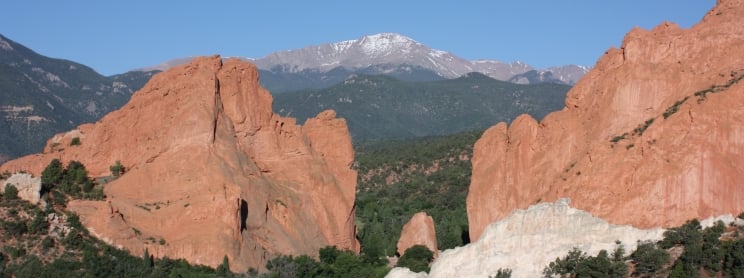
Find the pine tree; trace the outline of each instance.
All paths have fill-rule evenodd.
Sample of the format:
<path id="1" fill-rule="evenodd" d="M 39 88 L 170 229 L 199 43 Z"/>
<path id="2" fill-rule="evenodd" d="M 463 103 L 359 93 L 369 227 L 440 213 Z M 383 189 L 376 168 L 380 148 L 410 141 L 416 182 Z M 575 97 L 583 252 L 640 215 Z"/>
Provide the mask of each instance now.
<path id="1" fill-rule="evenodd" d="M 233 275 L 230 271 L 229 261 L 227 256 L 226 255 L 223 257 L 223 261 L 222 264 L 217 267 L 216 272 L 217 277 L 230 277 Z"/>
<path id="2" fill-rule="evenodd" d="M 153 267 L 153 259 L 151 255 L 149 254 L 149 250 L 146 248 L 144 252 L 143 259 L 143 261 L 145 268 L 149 270 L 150 269 Z"/>

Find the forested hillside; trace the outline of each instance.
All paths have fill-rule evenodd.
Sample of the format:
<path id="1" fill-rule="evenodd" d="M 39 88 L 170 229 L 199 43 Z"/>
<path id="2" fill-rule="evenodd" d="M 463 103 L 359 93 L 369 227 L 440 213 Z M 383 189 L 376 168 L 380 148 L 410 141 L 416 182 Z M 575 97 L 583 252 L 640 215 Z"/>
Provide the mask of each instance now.
<path id="1" fill-rule="evenodd" d="M 274 96 L 274 111 L 282 115 L 297 118 L 300 123 L 326 109 L 334 109 L 338 116 L 346 119 L 351 134 L 355 141 L 371 139 L 394 138 L 407 138 L 451 134 L 473 130 L 483 129 L 502 121 L 509 122 L 521 114 L 526 113 L 539 120 L 549 113 L 563 108 L 566 94 L 571 86 L 556 84 L 548 84 L 522 85 L 496 80 L 479 73 L 471 73 L 462 77 L 449 80 L 422 82 L 403 81 L 387 76 L 354 75 L 336 85 L 326 89 L 297 91 Z"/>
<path id="2" fill-rule="evenodd" d="M 359 227 L 359 235 L 363 248 L 362 252 L 377 252 L 389 256 L 394 255 L 402 227 L 416 212 L 425 211 L 435 220 L 439 248 L 443 250 L 469 243 L 465 202 L 470 179 L 472 150 L 474 142 L 480 137 L 481 131 L 471 131 L 448 136 L 392 141 L 362 143 L 357 148 L 357 166 L 359 172 L 357 202 L 357 219 Z"/>

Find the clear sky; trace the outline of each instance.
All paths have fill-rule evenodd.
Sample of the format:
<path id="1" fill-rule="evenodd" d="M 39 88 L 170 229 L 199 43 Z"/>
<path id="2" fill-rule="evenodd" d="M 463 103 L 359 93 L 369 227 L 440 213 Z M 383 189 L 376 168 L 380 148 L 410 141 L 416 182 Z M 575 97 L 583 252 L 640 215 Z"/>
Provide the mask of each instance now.
<path id="1" fill-rule="evenodd" d="M 447 51 L 466 59 L 491 59 L 509 62 L 520 60 L 539 68 L 567 64 L 593 65 L 598 57 L 611 46 L 619 46 L 624 35 L 635 26 L 650 29 L 664 21 L 673 21 L 687 28 L 699 21 L 714 4 L 715 0 L 635 0 L 613 1 L 586 0 L 438 1 L 399 0 L 353 1 L 270 1 L 266 0 L 224 1 L 148 1 L 142 0 L 110 1 L 8 0 L 0 4 L 0 34 L 26 46 L 45 56 L 67 59 L 87 65 L 105 75 L 122 73 L 132 69 L 158 64 L 171 59 L 191 56 L 216 54 L 259 58 L 276 51 L 358 38 L 364 35 L 386 32 L 403 34 L 433 48 Z"/>

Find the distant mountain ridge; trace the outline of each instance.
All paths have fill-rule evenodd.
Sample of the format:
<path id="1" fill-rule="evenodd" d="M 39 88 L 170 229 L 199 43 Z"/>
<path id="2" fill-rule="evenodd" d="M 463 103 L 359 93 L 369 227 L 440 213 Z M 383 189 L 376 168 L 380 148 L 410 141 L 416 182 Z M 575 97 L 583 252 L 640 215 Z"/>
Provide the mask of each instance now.
<path id="1" fill-rule="evenodd" d="M 68 130 L 82 123 L 96 121 L 109 112 L 120 107 L 129 100 L 132 93 L 144 85 L 154 72 L 133 71 L 126 73 L 107 77 L 99 74 L 87 66 L 66 60 L 49 58 L 38 54 L 26 47 L 0 35 L 0 162 L 18 156 L 40 151 L 47 139 L 56 133 Z"/>
<path id="2" fill-rule="evenodd" d="M 340 66 L 349 69 L 359 69 L 382 64 L 415 66 L 433 71 L 443 78 L 449 79 L 456 78 L 471 72 L 479 72 L 499 80 L 507 80 L 515 75 L 534 70 L 541 72 L 550 72 L 556 77 L 555 81 L 567 84 L 573 84 L 589 69 L 585 67 L 572 65 L 539 70 L 521 62 L 508 63 L 492 60 L 486 60 L 468 61 L 446 51 L 433 49 L 410 38 L 396 33 L 383 33 L 364 36 L 358 39 L 306 47 L 299 49 L 275 52 L 263 58 L 252 60 L 261 69 L 270 69 L 282 64 L 289 73 L 309 69 L 316 69 L 322 71 L 328 71 Z M 584 73 L 576 74 L 577 70 Z"/>
<path id="3" fill-rule="evenodd" d="M 509 63 L 493 60 L 479 60 L 469 61 L 446 51 L 433 49 L 409 37 L 395 33 L 382 33 L 361 37 L 357 39 L 311 46 L 292 50 L 278 51 L 259 59 L 245 58 L 258 66 L 262 75 L 262 85 L 274 93 L 307 88 L 322 88 L 335 84 L 327 81 L 346 78 L 333 75 L 341 72 L 388 75 L 408 81 L 431 81 L 441 79 L 453 79 L 471 72 L 478 72 L 498 80 L 507 81 L 524 84 L 530 84 L 546 82 L 573 85 L 588 71 L 588 67 L 576 65 L 568 65 L 538 69 L 520 61 Z M 146 69 L 163 69 L 189 61 L 190 59 L 179 58 Z M 294 85 L 274 81 L 279 80 L 287 80 L 286 76 L 303 79 L 303 85 Z M 540 79 L 531 78 L 521 75 L 532 71 L 538 76 L 551 77 Z M 407 79 L 407 76 L 419 78 Z M 265 76 L 273 76 L 266 80 Z"/>

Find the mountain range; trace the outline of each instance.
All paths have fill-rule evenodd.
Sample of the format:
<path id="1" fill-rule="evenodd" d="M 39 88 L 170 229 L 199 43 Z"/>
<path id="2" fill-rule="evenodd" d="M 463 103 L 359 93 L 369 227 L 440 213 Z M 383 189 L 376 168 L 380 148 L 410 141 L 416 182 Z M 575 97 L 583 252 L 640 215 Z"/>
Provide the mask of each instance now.
<path id="1" fill-rule="evenodd" d="M 449 134 L 467 130 L 482 129 L 499 121 L 509 121 L 522 112 L 541 119 L 546 113 L 562 108 L 566 91 L 571 88 L 561 83 L 571 83 L 587 69 L 576 65 L 537 71 L 521 61 L 509 64 L 487 60 L 470 62 L 443 51 L 435 50 L 402 35 L 387 33 L 363 37 L 359 39 L 275 53 L 261 59 L 245 59 L 257 65 L 262 85 L 270 90 L 276 99 L 275 108 L 280 114 L 295 117 L 301 122 L 327 108 L 337 109 L 340 116 L 348 119 L 352 135 L 355 139 L 374 139 Z M 154 67 L 143 68 L 112 76 L 102 76 L 89 67 L 70 61 L 45 57 L 5 37 L 0 36 L 0 112 L 0 161 L 39 151 L 51 136 L 86 122 L 95 122 L 107 113 L 120 107 L 157 72 L 191 61 L 192 57 L 173 60 Z M 541 84 L 545 85 L 519 85 L 514 83 Z"/>
<path id="2" fill-rule="evenodd" d="M 0 162 L 22 155 L 40 151 L 46 140 L 56 133 L 69 130 L 82 123 L 96 121 L 109 112 L 120 107 L 129 100 L 133 92 L 142 87 L 152 77 L 153 71 L 133 71 L 111 76 L 102 76 L 89 67 L 67 60 L 49 58 L 38 54 L 24 46 L 0 35 Z"/>
<path id="3" fill-rule="evenodd" d="M 409 37 L 395 33 L 382 33 L 360 37 L 356 39 L 305 47 L 298 49 L 274 52 L 262 58 L 243 58 L 257 65 L 260 71 L 262 85 L 275 94 L 290 91 L 309 88 L 325 88 L 342 81 L 351 73 L 374 75 L 379 74 L 389 75 L 407 81 L 430 81 L 456 78 L 471 72 L 478 72 L 495 79 L 523 84 L 546 83 L 574 84 L 590 69 L 584 66 L 568 65 L 539 69 L 518 61 L 509 63 L 493 60 L 478 60 L 470 61 L 448 52 L 431 48 Z M 140 70 L 164 70 L 176 65 L 188 62 L 190 58 L 180 58 L 151 67 L 144 68 Z"/>

